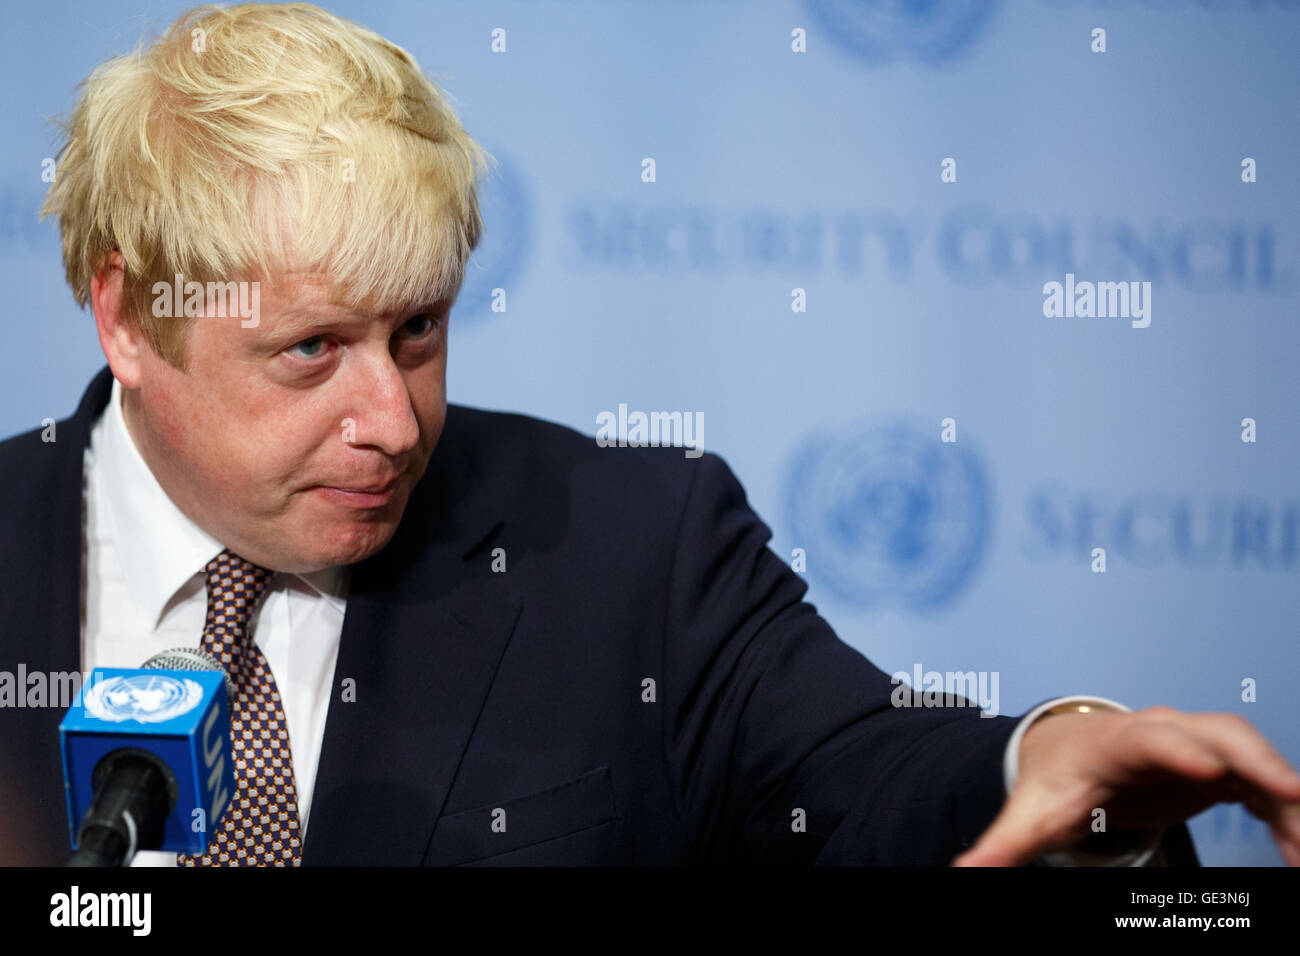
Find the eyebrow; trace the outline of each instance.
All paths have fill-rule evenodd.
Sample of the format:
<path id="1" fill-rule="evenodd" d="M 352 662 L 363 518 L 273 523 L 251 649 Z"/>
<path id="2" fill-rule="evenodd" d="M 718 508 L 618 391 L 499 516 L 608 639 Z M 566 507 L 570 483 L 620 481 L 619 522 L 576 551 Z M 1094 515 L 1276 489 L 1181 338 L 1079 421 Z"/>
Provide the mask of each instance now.
<path id="1" fill-rule="evenodd" d="M 354 331 L 361 327 L 363 320 L 354 317 L 346 318 L 335 316 L 327 316 L 302 310 L 293 309 L 269 317 L 269 321 L 261 323 L 265 333 L 261 339 L 266 345 L 291 344 L 304 338 L 331 331 Z"/>
<path id="2" fill-rule="evenodd" d="M 291 307 L 272 316 L 270 322 L 262 324 L 267 329 L 263 344 L 293 344 L 305 338 L 330 332 L 354 331 L 374 320 L 353 315 L 346 317 L 334 315 L 321 315 L 322 310 L 334 308 L 328 304 L 315 308 Z M 435 302 L 412 305 L 393 314 L 398 324 L 415 316 L 425 314 L 440 314 L 449 310 L 451 304 L 445 298 Z"/>

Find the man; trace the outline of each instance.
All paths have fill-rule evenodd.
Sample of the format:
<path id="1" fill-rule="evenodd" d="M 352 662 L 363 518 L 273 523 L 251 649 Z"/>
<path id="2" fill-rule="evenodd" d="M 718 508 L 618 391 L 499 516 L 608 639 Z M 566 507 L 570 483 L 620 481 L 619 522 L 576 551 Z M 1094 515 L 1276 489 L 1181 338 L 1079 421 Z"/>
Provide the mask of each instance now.
<path id="1" fill-rule="evenodd" d="M 1049 701 L 1018 720 L 957 708 L 894 708 L 892 681 L 834 635 L 803 597 L 804 582 L 765 547 L 770 535 L 721 459 L 650 448 L 611 450 L 556 424 L 446 404 L 447 319 L 481 226 L 474 186 L 486 158 L 409 56 L 376 35 L 307 5 L 201 10 L 183 17 L 151 48 L 96 70 L 75 111 L 45 211 L 59 215 L 67 274 L 79 304 L 91 303 L 107 364 L 52 437 L 37 430 L 0 444 L 0 478 L 7 492 L 1 527 L 0 668 L 55 671 L 133 665 L 170 645 L 200 646 L 217 656 L 240 687 L 232 718 L 238 794 L 203 856 L 141 855 L 141 862 L 169 864 L 896 863 L 1197 862 L 1182 820 L 1219 800 L 1241 799 L 1269 823 L 1289 863 L 1300 862 L 1300 778 L 1250 725 L 1232 716 L 1124 709 L 1099 699 Z M 12 801 L 29 827 L 23 860 L 55 862 L 68 854 L 54 707 L 2 711 L 9 759 L 25 772 Z M 1091 835 L 1100 809 L 1108 829 Z"/>

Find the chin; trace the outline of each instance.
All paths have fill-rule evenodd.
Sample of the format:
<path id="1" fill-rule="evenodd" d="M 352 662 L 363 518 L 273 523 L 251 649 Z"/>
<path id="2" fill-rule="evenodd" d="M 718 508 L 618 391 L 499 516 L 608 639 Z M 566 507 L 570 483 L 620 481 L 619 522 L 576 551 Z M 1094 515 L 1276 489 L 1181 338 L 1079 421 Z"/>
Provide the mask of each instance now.
<path id="1" fill-rule="evenodd" d="M 395 535 L 405 511 L 406 496 L 382 508 L 364 512 L 352 512 L 332 506 L 312 509 L 300 516 L 294 528 L 293 538 L 300 547 L 294 549 L 305 563 L 310 563 L 317 569 L 360 562 L 384 549 Z"/>
<path id="2" fill-rule="evenodd" d="M 400 520 L 345 521 L 335 518 L 331 521 L 318 518 L 306 523 L 299 523 L 268 538 L 268 531 L 264 526 L 258 539 L 269 542 L 266 548 L 248 548 L 249 552 L 264 555 L 264 565 L 286 573 L 309 574 L 337 566 L 355 564 L 377 554 L 386 547 L 395 535 Z M 256 537 L 246 535 L 241 541 Z"/>
<path id="3" fill-rule="evenodd" d="M 392 539 L 395 528 L 372 524 L 361 528 L 341 529 L 333 534 L 325 534 L 319 529 L 303 540 L 293 542 L 293 546 L 286 548 L 282 545 L 280 549 L 281 559 L 274 565 L 278 570 L 300 574 L 310 574 L 336 566 L 355 564 L 381 551 Z"/>
<path id="4" fill-rule="evenodd" d="M 396 530 L 396 523 L 380 522 L 369 522 L 358 526 L 352 526 L 335 547 L 330 549 L 328 554 L 321 556 L 321 568 L 344 564 L 355 564 L 380 552 L 391 540 Z"/>

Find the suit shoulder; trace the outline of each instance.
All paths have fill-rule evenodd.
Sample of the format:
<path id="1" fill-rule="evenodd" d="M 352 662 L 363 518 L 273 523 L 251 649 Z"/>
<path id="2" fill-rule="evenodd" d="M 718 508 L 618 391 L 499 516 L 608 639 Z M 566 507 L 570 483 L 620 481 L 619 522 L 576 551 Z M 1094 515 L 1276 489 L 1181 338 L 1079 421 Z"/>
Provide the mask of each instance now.
<path id="1" fill-rule="evenodd" d="M 60 528 L 72 495 L 80 490 L 85 448 L 78 446 L 77 438 L 59 422 L 53 435 L 44 428 L 33 429 L 0 442 L 0 486 L 5 489 L 4 504 L 0 508 L 0 562 L 9 573 L 9 562 L 30 562 L 33 553 L 49 545 L 52 529 Z"/>
<path id="2" fill-rule="evenodd" d="M 24 484 L 39 482 L 45 470 L 55 467 L 58 434 L 55 430 L 52 437 L 56 440 L 48 440 L 46 428 L 35 428 L 0 441 L 0 484 L 11 489 L 15 483 Z"/>
<path id="3" fill-rule="evenodd" d="M 448 403 L 444 435 L 453 436 L 478 455 L 489 455 L 507 450 L 529 451 L 539 448 L 562 454 L 579 454 L 589 446 L 595 447 L 594 439 L 571 427 L 552 421 L 516 412 L 491 410 Z"/>
<path id="4" fill-rule="evenodd" d="M 494 411 L 449 403 L 444 436 L 453 436 L 466 450 L 476 472 L 489 483 L 497 476 L 515 482 L 535 482 L 540 486 L 550 483 L 559 475 L 567 476 L 566 485 L 580 484 L 592 490 L 663 500 L 684 497 L 696 475 L 704 473 L 714 480 L 736 481 L 722 457 L 710 452 L 687 454 L 687 449 L 676 446 L 646 447 L 602 447 L 593 435 L 559 423 L 521 413 Z"/>

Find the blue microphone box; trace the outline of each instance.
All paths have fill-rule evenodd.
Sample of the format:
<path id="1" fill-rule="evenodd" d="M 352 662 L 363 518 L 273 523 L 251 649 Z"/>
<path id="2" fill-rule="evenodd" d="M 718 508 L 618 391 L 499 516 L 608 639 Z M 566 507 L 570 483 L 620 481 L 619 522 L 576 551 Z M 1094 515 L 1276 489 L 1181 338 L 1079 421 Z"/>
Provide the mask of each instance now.
<path id="1" fill-rule="evenodd" d="M 94 797 L 92 778 L 96 766 L 107 753 L 124 747 L 147 751 L 169 766 L 177 784 L 177 803 L 164 822 L 161 845 L 138 847 L 202 855 L 234 792 L 229 715 L 224 673 L 218 671 L 100 668 L 91 673 L 59 727 L 72 846 L 77 849 L 79 828 Z"/>

